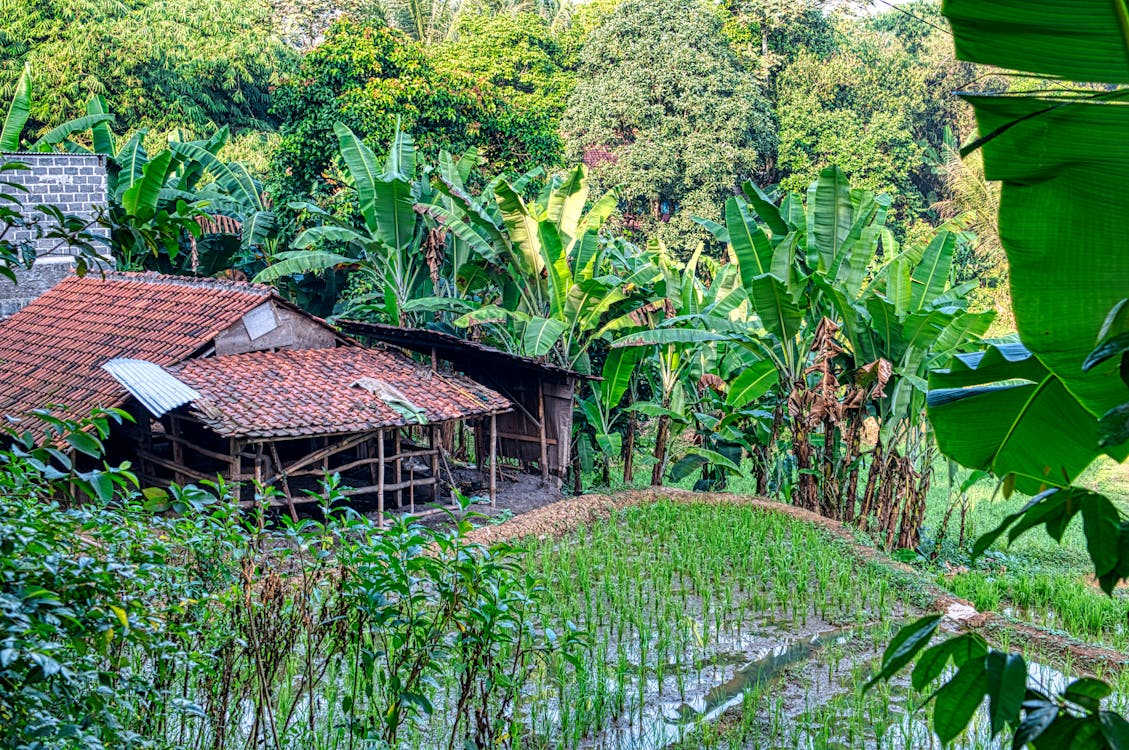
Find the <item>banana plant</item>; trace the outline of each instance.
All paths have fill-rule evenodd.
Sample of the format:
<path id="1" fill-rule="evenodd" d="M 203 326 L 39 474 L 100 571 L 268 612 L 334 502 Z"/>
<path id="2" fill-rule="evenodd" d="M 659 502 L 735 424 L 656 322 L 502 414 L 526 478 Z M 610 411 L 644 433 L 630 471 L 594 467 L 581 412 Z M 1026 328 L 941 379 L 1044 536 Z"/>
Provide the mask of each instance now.
<path id="1" fill-rule="evenodd" d="M 0 152 L 13 152 L 23 150 L 35 152 L 46 152 L 65 147 L 72 143 L 69 139 L 73 135 L 94 128 L 105 127 L 114 117 L 107 112 L 94 112 L 88 111 L 87 115 L 67 121 L 50 129 L 34 141 L 21 148 L 23 132 L 30 115 L 32 100 L 32 92 L 30 68 L 26 63 L 17 81 L 0 134 Z"/>
<path id="2" fill-rule="evenodd" d="M 806 198 L 788 194 L 779 203 L 751 183 L 726 203 L 725 223 L 699 222 L 725 243 L 737 269 L 746 302 L 712 328 L 776 367 L 777 381 L 770 395 L 775 413 L 772 445 L 783 431 L 788 434 L 788 451 L 796 469 L 797 503 L 848 521 L 871 512 L 880 483 L 898 484 L 888 475 L 894 465 L 915 488 L 915 498 L 927 484 L 932 445 L 924 418 L 927 371 L 988 329 L 993 314 L 969 312 L 966 297 L 972 285 L 953 288 L 948 281 L 959 236 L 942 230 L 924 247 L 901 248 L 885 224 L 890 201 L 887 197 L 851 188 L 841 170 L 831 166 L 810 187 Z M 881 427 L 879 444 L 869 453 L 870 468 L 860 508 L 856 510 L 859 471 L 865 459 L 858 443 L 863 419 L 875 418 Z M 878 514 L 891 524 L 902 518 L 896 540 L 912 540 L 923 505 L 914 501 L 912 510 L 891 515 L 883 505 Z"/>
<path id="3" fill-rule="evenodd" d="M 288 276 L 320 273 L 340 268 L 348 268 L 363 274 L 376 291 L 373 296 L 386 316 L 400 325 L 409 322 L 408 303 L 422 294 L 421 283 L 427 277 L 425 260 L 419 251 L 426 228 L 415 206 L 426 186 L 426 179 L 417 179 L 415 146 L 411 136 L 398 130 L 383 166 L 371 149 L 344 124 L 336 123 L 334 127 L 341 155 L 357 198 L 361 222 L 360 227 L 309 204 L 294 205 L 318 218 L 322 223 L 301 232 L 293 242 L 292 250 L 278 253 L 273 262 L 254 278 L 259 282 L 276 282 Z"/>
<path id="4" fill-rule="evenodd" d="M 650 249 L 662 274 L 651 303 L 607 325 L 605 330 L 619 334 L 611 349 L 645 348 L 650 353 L 642 362 L 653 380 L 653 400 L 634 403 L 628 410 L 656 419 L 651 485 L 661 485 L 672 463 L 668 448 L 673 434 L 694 423 L 700 438 L 708 433 L 712 438 L 698 440 L 674 465 L 679 476 L 701 467 L 708 476 L 712 468 L 741 474 L 740 458 L 715 449 L 722 445 L 741 441 L 735 425 L 744 415 L 716 419 L 695 407 L 703 390 L 732 379 L 735 385 L 733 406 L 738 414 L 751 401 L 775 384 L 775 370 L 770 366 L 771 375 L 753 382 L 746 374 L 746 365 L 755 364 L 755 357 L 730 345 L 734 337 L 723 332 L 729 317 L 745 299 L 732 264 L 715 270 L 709 286 L 697 277 L 702 248 L 698 248 L 684 266 L 672 259 L 661 244 L 655 241 Z"/>
<path id="5" fill-rule="evenodd" d="M 495 304 L 456 319 L 455 324 L 462 327 L 490 324 L 508 329 L 504 338 L 517 343 L 517 353 L 538 357 L 551 357 L 560 364 L 586 373 L 591 370 L 589 351 L 595 342 L 600 340 L 609 322 L 623 318 L 646 300 L 642 292 L 661 278 L 661 271 L 646 260 L 630 265 L 619 264 L 614 248 L 599 232 L 617 205 L 614 192 L 596 199 L 588 210 L 589 192 L 586 166 L 580 165 L 564 176 L 551 178 L 536 199 L 528 200 L 521 194 L 524 186 L 499 178 L 488 184 L 493 200 L 476 200 L 441 175 L 437 189 L 451 200 L 450 206 L 432 206 L 427 213 L 473 250 L 483 262 L 498 271 L 501 279 Z"/>

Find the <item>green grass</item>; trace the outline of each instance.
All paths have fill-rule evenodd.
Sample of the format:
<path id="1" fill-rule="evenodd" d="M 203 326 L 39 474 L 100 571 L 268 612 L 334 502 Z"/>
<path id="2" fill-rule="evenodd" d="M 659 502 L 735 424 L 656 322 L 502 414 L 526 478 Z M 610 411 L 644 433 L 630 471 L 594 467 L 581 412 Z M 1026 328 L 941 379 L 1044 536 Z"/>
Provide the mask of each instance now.
<path id="1" fill-rule="evenodd" d="M 967 553 L 972 541 L 997 526 L 1008 515 L 1022 508 L 1030 498 L 1017 496 L 1007 499 L 998 496 L 994 484 L 982 483 L 969 490 L 970 510 L 966 519 L 967 539 L 964 547 L 944 546 L 941 557 L 925 569 L 941 584 L 958 596 L 972 601 L 977 609 L 1007 614 L 1019 621 L 1067 633 L 1082 640 L 1121 650 L 1129 649 L 1129 591 L 1122 588 L 1109 598 L 1092 583 L 1092 565 L 1087 552 L 1081 517 L 1073 520 L 1059 545 L 1040 528 L 1027 533 L 1010 546 L 1002 539 L 981 558 L 973 562 Z M 1129 472 L 1110 461 L 1096 463 L 1078 483 L 1110 496 L 1123 510 L 1129 509 Z M 926 523 L 927 534 L 934 535 L 950 502 L 950 487 L 941 480 L 930 493 Z M 959 526 L 959 514 L 950 521 L 949 539 L 955 539 Z"/>

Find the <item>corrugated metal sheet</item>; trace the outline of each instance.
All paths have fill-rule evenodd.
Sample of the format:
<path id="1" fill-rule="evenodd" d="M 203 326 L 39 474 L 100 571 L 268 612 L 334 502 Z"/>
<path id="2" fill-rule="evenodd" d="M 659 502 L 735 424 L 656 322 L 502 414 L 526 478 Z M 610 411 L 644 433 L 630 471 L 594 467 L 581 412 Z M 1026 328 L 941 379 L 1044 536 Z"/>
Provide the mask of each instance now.
<path id="1" fill-rule="evenodd" d="M 201 398 L 200 393 L 182 382 L 158 365 L 145 360 L 118 358 L 107 362 L 101 366 L 135 397 L 139 400 L 154 417 L 160 417 L 173 409 Z"/>

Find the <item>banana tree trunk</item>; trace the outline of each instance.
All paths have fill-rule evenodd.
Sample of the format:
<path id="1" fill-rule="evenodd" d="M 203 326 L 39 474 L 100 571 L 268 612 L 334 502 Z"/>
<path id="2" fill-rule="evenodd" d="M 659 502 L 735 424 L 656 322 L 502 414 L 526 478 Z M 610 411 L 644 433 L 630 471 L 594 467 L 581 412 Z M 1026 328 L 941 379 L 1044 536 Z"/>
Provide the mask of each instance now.
<path id="1" fill-rule="evenodd" d="M 633 483 L 634 479 L 634 462 L 635 442 L 637 426 L 636 419 L 633 412 L 628 417 L 626 435 L 624 442 L 623 459 L 624 463 L 623 468 L 623 479 L 624 483 L 629 485 Z"/>
<path id="2" fill-rule="evenodd" d="M 654 452 L 655 463 L 652 470 L 651 486 L 662 486 L 667 454 L 667 443 L 669 439 L 670 423 L 670 416 L 663 414 L 659 418 L 656 434 L 656 440 Z M 664 399 L 664 407 L 669 409 L 669 399 Z"/>

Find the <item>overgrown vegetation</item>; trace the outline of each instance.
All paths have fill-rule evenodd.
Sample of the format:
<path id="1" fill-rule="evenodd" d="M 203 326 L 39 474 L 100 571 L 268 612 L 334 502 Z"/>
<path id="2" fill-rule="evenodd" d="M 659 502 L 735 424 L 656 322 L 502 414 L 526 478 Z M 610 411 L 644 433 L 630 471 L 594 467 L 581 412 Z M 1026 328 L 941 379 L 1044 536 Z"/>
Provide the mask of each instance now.
<path id="1" fill-rule="evenodd" d="M 108 157 L 110 205 L 94 222 L 23 204 L 16 163 L 0 164 L 0 275 L 30 266 L 38 238 L 78 247 L 81 273 L 98 260 L 100 223 L 120 267 L 271 282 L 310 312 L 439 329 L 596 376 L 577 394 L 572 484 L 692 483 L 699 491 L 745 486 L 857 528 L 875 543 L 931 565 L 945 586 L 983 607 L 1119 649 L 1127 645 L 1120 583 L 1129 577 L 1129 522 L 1116 499 L 1077 480 L 1098 455 L 1125 459 L 1129 344 L 1120 231 L 1114 224 L 1124 179 L 1120 113 L 1127 68 L 1122 4 L 1010 3 L 916 2 L 871 15 L 825 0 L 548 3 L 280 2 L 265 7 L 183 0 L 87 6 L 0 3 L 12 26 L 0 32 L 0 85 L 9 99 L 0 150 L 95 152 Z M 383 534 L 341 509 L 330 480 L 321 517 L 271 529 L 263 516 L 236 511 L 224 486 L 140 492 L 127 467 L 97 466 L 115 412 L 88 425 L 54 419 L 55 442 L 37 446 L 15 433 L 0 463 L 5 639 L 0 646 L 0 738 L 19 747 L 571 746 L 607 731 L 636 733 L 673 679 L 678 689 L 767 609 L 802 631 L 811 616 L 836 624 L 882 621 L 856 652 L 833 645 L 828 681 L 859 680 L 893 616 L 907 613 L 886 574 L 858 565 L 805 525 L 748 514 L 657 506 L 527 552 L 470 544 L 465 521 L 448 534 L 404 523 Z M 1029 687 L 1029 659 L 969 633 L 927 648 L 939 620 L 929 615 L 899 633 L 881 663 L 882 679 L 917 660 L 910 683 L 807 707 L 802 717 L 779 701 L 763 719 L 764 679 L 745 685 L 737 729 L 696 729 L 703 744 L 887 740 L 830 721 L 832 706 L 869 716 L 930 687 L 935 734 L 987 746 L 1010 727 L 1017 746 L 1052 747 L 1062 739 L 1129 748 L 1129 726 L 1110 707 L 1121 699 L 1097 680 Z M 939 453 L 1033 498 L 973 544 L 956 480 L 924 531 Z M 1012 566 L 994 544 L 1041 527 L 1055 540 L 1074 537 L 1069 568 Z M 950 90 L 994 87 L 1009 96 L 971 94 L 977 124 Z M 1041 46 L 1009 35 L 1048 13 Z M 925 743 L 920 729 L 900 727 L 895 746 Z M 1018 83 L 974 63 L 1029 71 Z M 1050 95 L 1035 76 L 1056 78 Z"/>

